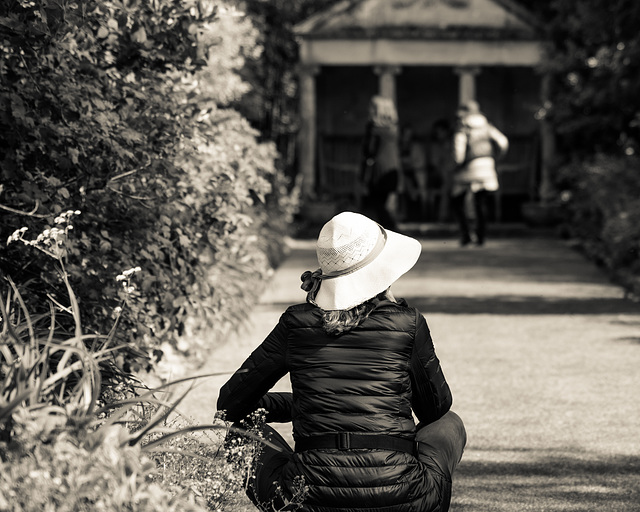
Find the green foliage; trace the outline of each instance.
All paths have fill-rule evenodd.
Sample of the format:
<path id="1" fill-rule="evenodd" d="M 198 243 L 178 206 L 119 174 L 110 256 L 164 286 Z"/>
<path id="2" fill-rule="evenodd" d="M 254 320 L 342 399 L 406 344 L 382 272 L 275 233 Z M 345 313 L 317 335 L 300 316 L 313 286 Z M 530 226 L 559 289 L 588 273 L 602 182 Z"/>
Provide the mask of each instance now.
<path id="1" fill-rule="evenodd" d="M 545 66 L 554 78 L 551 94 L 552 103 L 546 106 L 546 114 L 554 123 L 560 138 L 560 151 L 589 156 L 599 152 L 613 154 L 636 154 L 640 148 L 640 99 L 637 94 L 640 83 L 640 37 L 637 27 L 640 16 L 640 4 L 634 0 L 553 0 L 552 5 L 552 15 L 547 26 L 550 45 Z"/>
<path id="2" fill-rule="evenodd" d="M 115 387 L 112 379 L 102 379 L 111 370 L 105 365 L 121 347 L 110 346 L 113 336 L 83 335 L 78 306 L 64 270 L 65 241 L 73 211 L 56 218 L 59 227 L 45 232 L 33 241 L 25 239 L 24 229 L 11 236 L 55 258 L 68 291 L 65 304 L 53 300 L 49 316 L 31 316 L 25 301 L 12 281 L 0 305 L 0 509 L 28 511 L 47 510 L 73 511 L 82 510 L 188 511 L 221 510 L 234 501 L 247 483 L 247 477 L 262 440 L 250 431 L 241 443 L 228 447 L 211 439 L 206 443 L 201 441 L 203 433 L 228 431 L 221 421 L 208 425 L 191 425 L 169 420 L 191 388 L 176 399 L 170 390 L 196 377 L 174 381 L 140 394 L 126 378 Z M 72 334 L 60 328 L 60 315 L 70 317 L 74 327 Z M 129 289 L 134 270 L 122 273 L 120 281 Z"/>
<path id="3" fill-rule="evenodd" d="M 254 466 L 255 457 L 260 451 L 260 436 L 257 428 L 249 429 L 253 438 L 234 436 L 226 442 L 224 438 L 229 430 L 217 430 L 213 437 L 209 431 L 189 430 L 194 424 L 179 415 L 167 421 L 167 428 L 182 434 L 170 438 L 150 454 L 156 463 L 158 470 L 152 479 L 163 486 L 187 489 L 194 495 L 202 497 L 210 510 L 218 510 L 222 508 L 234 510 L 236 505 L 246 499 L 245 490 L 249 483 L 249 477 Z"/>
<path id="4" fill-rule="evenodd" d="M 563 168 L 560 173 L 559 185 L 564 191 L 561 196 L 570 235 L 577 239 L 587 254 L 605 267 L 628 289 L 636 294 L 640 294 L 640 205 L 638 201 L 640 194 L 640 160 L 637 156 L 629 157 L 615 157 L 603 155 L 598 155 L 589 161 L 578 161 Z"/>
<path id="5" fill-rule="evenodd" d="M 124 391 L 132 387 L 126 376 L 167 340 L 192 353 L 205 348 L 183 340 L 197 329 L 208 327 L 208 344 L 246 312 L 280 254 L 281 240 L 296 204 L 287 197 L 287 183 L 277 168 L 274 144 L 258 142 L 258 134 L 231 106 L 249 89 L 237 73 L 246 57 L 256 58 L 259 52 L 253 25 L 224 1 L 192 0 L 56 2 L 19 0 L 0 4 L 0 177 L 1 239 L 30 245 L 31 249 L 12 242 L 0 251 L 1 272 L 16 281 L 5 280 L 0 345 L 0 498 L 24 510 L 188 510 L 223 509 L 215 489 L 238 490 L 228 482 L 238 482 L 224 450 L 207 463 L 215 469 L 205 488 L 168 484 L 199 481 L 198 465 L 164 463 L 163 486 L 151 482 L 156 477 L 154 458 L 177 447 L 182 461 L 189 456 L 201 461 L 203 456 L 186 450 L 190 441 L 178 444 L 180 437 L 223 428 L 223 424 L 170 428 L 165 423 L 182 399 L 156 399 L 157 390 L 133 397 L 113 384 L 124 378 Z M 73 235 L 68 223 L 75 214 Z"/>
<path id="6" fill-rule="evenodd" d="M 636 28 L 640 19 L 640 4 L 633 0 L 546 0 L 539 2 L 519 0 L 534 10 L 542 19 L 548 46 L 543 69 L 551 77 L 548 101 L 538 114 L 551 122 L 557 133 L 557 162 L 560 167 L 556 176 L 567 231 L 590 257 L 607 268 L 628 290 L 640 292 L 639 231 L 640 220 L 637 199 L 640 189 L 637 155 L 640 151 L 640 98 L 636 92 L 640 87 L 640 34 Z"/>
<path id="7" fill-rule="evenodd" d="M 257 58 L 256 32 L 248 19 L 221 0 L 106 1 L 61 2 L 14 0 L 0 5 L 0 164 L 0 203 L 4 210 L 0 224 L 0 237 L 4 239 L 21 226 L 40 231 L 67 207 L 81 211 L 66 256 L 66 268 L 78 297 L 84 324 L 90 331 L 103 332 L 112 324 L 111 311 L 124 299 L 128 305 L 120 318 L 119 339 L 142 351 L 130 353 L 123 364 L 128 371 L 140 368 L 140 356 L 158 356 L 161 342 L 176 344 L 188 326 L 208 327 L 211 340 L 225 330 L 253 298 L 257 286 L 269 273 L 274 242 L 262 232 L 283 234 L 294 206 L 286 196 L 286 182 L 276 166 L 274 145 L 257 141 L 257 132 L 228 104 L 240 98 L 248 87 L 237 74 L 247 58 Z M 40 277 L 47 285 L 29 289 L 28 299 L 43 306 L 47 294 L 57 298 L 63 288 L 50 260 L 39 253 L 25 256 L 12 246 L 0 251 L 0 268 L 22 285 Z M 122 287 L 115 279 L 124 269 L 139 267 L 136 292 L 122 297 Z M 230 283 L 229 266 L 248 286 Z M 17 212 L 30 212 L 28 216 L 13 215 Z"/>
<path id="8" fill-rule="evenodd" d="M 127 434 L 126 428 L 113 425 L 101 443 L 94 443 L 90 432 L 84 430 L 75 432 L 68 430 L 57 435 L 47 443 L 37 442 L 38 427 L 25 420 L 19 427 L 10 447 L 2 447 L 6 457 L 0 464 L 0 510 L 20 510 L 24 512 L 48 510 L 65 511 L 95 510 L 108 511 L 128 510 L 141 512 L 172 511 L 183 511 L 198 512 L 206 510 L 202 503 L 198 504 L 193 496 L 183 489 L 179 491 L 171 490 L 150 481 L 155 469 L 153 461 L 141 454 L 139 446 L 120 447 L 121 438 Z"/>
<path id="9" fill-rule="evenodd" d="M 10 236 L 10 242 L 20 241 L 44 253 L 56 261 L 59 266 L 57 270 L 67 292 L 67 300 L 62 302 L 51 299 L 49 313 L 32 316 L 22 295 L 11 279 L 6 278 L 7 287 L 0 304 L 0 430 L 7 439 L 13 427 L 12 420 L 16 411 L 20 411 L 41 426 L 41 431 L 46 434 L 69 422 L 76 424 L 84 423 L 93 415 L 102 390 L 103 375 L 109 376 L 109 380 L 117 380 L 118 371 L 112 372 L 113 352 L 119 349 L 112 344 L 112 336 L 83 335 L 78 303 L 69 282 L 64 265 L 67 235 L 72 228 L 70 221 L 75 212 L 69 211 L 55 218 L 56 227 L 43 231 L 35 240 L 24 239 L 26 227 Z M 71 326 L 71 330 L 59 327 L 64 325 Z"/>
<path id="10" fill-rule="evenodd" d="M 297 110 L 298 104 L 297 86 L 298 42 L 293 30 L 294 25 L 317 12 L 328 8 L 338 0 L 244 0 L 242 4 L 258 29 L 258 40 L 263 50 L 258 58 L 248 60 L 241 74 L 251 85 L 251 89 L 235 107 L 245 115 L 260 132 L 261 136 L 275 143 L 282 158 L 282 163 L 288 175 L 293 176 L 295 172 L 295 139 L 298 128 Z"/>

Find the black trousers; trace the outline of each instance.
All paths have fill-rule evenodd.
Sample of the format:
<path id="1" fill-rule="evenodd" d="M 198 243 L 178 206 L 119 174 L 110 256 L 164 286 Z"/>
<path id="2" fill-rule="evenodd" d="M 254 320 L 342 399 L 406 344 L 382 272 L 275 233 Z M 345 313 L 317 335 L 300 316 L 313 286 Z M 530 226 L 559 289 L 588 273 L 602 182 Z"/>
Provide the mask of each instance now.
<path id="1" fill-rule="evenodd" d="M 451 205 L 453 212 L 457 219 L 459 224 L 461 239 L 461 243 L 466 244 L 472 241 L 471 234 L 474 233 L 478 244 L 483 244 L 486 238 L 487 216 L 487 200 L 489 192 L 486 190 L 479 190 L 475 192 L 469 190 L 451 198 Z M 470 218 L 469 212 L 465 202 L 468 193 L 472 195 L 473 213 L 474 219 Z"/>
<path id="2" fill-rule="evenodd" d="M 386 204 L 390 194 L 396 191 L 398 184 L 398 171 L 389 171 L 383 175 L 371 185 L 366 205 L 371 212 L 370 215 L 374 220 L 384 227 L 392 230 L 396 230 L 396 221 L 391 212 L 387 209 Z"/>

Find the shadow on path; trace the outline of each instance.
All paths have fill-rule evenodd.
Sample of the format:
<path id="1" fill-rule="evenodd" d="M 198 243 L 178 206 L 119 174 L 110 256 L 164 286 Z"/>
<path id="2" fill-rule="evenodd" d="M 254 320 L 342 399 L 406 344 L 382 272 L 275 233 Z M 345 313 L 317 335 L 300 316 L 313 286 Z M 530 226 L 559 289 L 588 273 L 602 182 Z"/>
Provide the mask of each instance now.
<path id="1" fill-rule="evenodd" d="M 517 461 L 486 462 L 481 460 L 471 461 L 463 460 L 454 477 L 454 491 L 452 511 L 494 512 L 518 510 L 592 512 L 598 510 L 629 512 L 640 510 L 640 487 L 637 482 L 640 469 L 640 457 L 628 456 L 600 457 L 591 460 L 586 453 L 541 454 L 539 449 L 526 454 L 516 454 Z M 522 462 L 523 455 L 529 460 Z"/>
<path id="2" fill-rule="evenodd" d="M 640 314 L 640 304 L 625 299 L 611 298 L 555 298 L 535 296 L 509 295 L 492 295 L 471 297 L 441 296 L 427 297 L 423 296 L 413 297 L 405 297 L 409 305 L 415 307 L 425 314 L 434 313 L 455 314 L 537 315 L 557 315 L 574 314 L 581 315 L 628 314 Z"/>

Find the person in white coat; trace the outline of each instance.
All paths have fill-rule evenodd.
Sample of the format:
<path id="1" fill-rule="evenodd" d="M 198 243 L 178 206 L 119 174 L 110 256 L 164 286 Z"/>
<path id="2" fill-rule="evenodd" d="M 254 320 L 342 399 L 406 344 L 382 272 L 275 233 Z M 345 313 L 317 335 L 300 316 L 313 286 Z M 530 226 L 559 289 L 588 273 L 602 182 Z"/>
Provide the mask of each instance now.
<path id="1" fill-rule="evenodd" d="M 453 177 L 451 197 L 451 207 L 458 220 L 460 228 L 460 243 L 462 247 L 474 242 L 478 245 L 483 245 L 486 240 L 486 206 L 488 194 L 499 189 L 499 185 L 495 162 L 507 153 L 509 145 L 507 137 L 488 121 L 480 111 L 478 103 L 473 100 L 459 106 L 457 115 L 458 121 L 454 137 L 454 157 L 457 167 Z M 474 216 L 473 228 L 471 221 Z"/>

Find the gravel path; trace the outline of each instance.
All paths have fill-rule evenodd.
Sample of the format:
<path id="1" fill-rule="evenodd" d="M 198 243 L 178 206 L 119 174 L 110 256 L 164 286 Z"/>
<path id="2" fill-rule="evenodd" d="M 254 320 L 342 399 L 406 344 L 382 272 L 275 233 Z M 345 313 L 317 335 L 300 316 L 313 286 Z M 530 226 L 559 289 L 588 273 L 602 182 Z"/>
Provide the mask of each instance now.
<path id="1" fill-rule="evenodd" d="M 603 273 L 562 241 L 551 237 L 495 239 L 482 248 L 459 249 L 455 240 L 423 240 L 423 253 L 416 267 L 393 286 L 394 293 L 420 309 L 427 318 L 441 363 L 454 395 L 454 410 L 465 420 L 469 443 L 454 481 L 453 512 L 570 511 L 640 511 L 640 305 L 625 298 L 622 289 L 610 283 Z M 275 324 L 287 305 L 304 300 L 304 292 L 298 288 L 300 273 L 317 266 L 312 242 L 290 241 L 291 254 L 275 274 L 253 315 L 249 327 L 212 352 L 201 373 L 234 371 Z M 201 422 L 211 421 L 219 388 L 228 376 L 209 379 L 191 393 L 181 411 Z M 276 388 L 289 389 L 286 378 Z M 287 426 L 280 430 L 290 437 Z"/>

